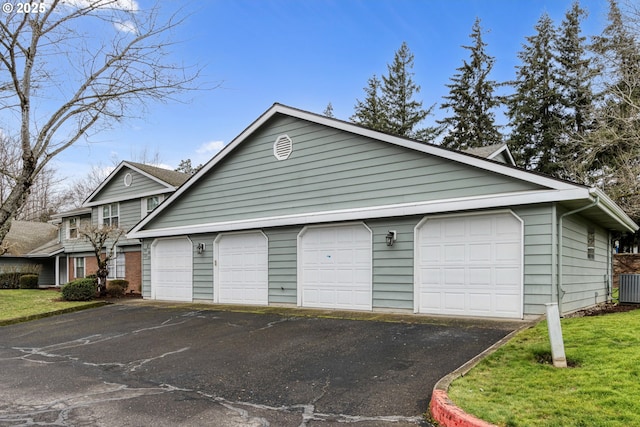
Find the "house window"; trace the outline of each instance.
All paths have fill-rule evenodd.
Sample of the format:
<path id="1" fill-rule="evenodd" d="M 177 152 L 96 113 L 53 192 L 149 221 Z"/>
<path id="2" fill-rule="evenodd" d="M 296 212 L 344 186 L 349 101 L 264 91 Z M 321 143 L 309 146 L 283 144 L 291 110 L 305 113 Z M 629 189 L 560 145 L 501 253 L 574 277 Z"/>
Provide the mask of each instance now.
<path id="1" fill-rule="evenodd" d="M 587 257 L 590 261 L 595 259 L 595 231 L 593 227 L 589 227 L 588 229 L 587 238 Z"/>
<path id="2" fill-rule="evenodd" d="M 118 227 L 119 223 L 119 208 L 118 203 L 113 203 L 108 205 L 104 205 L 102 208 L 102 225 L 107 226 Z"/>
<path id="3" fill-rule="evenodd" d="M 78 257 L 74 258 L 74 277 L 79 278 L 84 278 L 85 276 L 85 259 L 82 257 Z"/>
<path id="4" fill-rule="evenodd" d="M 75 217 L 69 219 L 68 238 L 71 239 L 77 239 L 79 236 L 78 232 L 79 230 L 80 221 L 79 218 Z"/>
<path id="5" fill-rule="evenodd" d="M 107 275 L 108 279 L 121 279 L 125 278 L 125 254 L 122 252 L 118 252 L 117 255 L 110 259 L 108 265 L 109 274 Z"/>
<path id="6" fill-rule="evenodd" d="M 147 214 L 151 212 L 160 204 L 160 200 L 159 196 L 151 196 L 153 197 L 148 197 L 146 200 L 146 210 Z"/>

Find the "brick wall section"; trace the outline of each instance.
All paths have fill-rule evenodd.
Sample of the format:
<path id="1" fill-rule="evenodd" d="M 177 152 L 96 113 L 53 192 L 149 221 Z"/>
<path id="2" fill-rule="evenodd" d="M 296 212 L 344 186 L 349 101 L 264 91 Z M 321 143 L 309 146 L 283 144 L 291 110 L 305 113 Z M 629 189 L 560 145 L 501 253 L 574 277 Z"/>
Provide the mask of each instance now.
<path id="1" fill-rule="evenodd" d="M 613 258 L 614 270 L 613 287 L 616 288 L 619 286 L 619 274 L 640 274 L 640 254 L 633 254 L 625 253 L 623 254 L 615 254 Z"/>
<path id="2" fill-rule="evenodd" d="M 135 252 L 125 252 L 125 278 L 129 283 L 128 287 L 127 292 L 132 292 L 137 294 L 141 294 L 141 284 L 142 278 L 141 269 L 142 265 L 141 256 L 141 251 Z"/>

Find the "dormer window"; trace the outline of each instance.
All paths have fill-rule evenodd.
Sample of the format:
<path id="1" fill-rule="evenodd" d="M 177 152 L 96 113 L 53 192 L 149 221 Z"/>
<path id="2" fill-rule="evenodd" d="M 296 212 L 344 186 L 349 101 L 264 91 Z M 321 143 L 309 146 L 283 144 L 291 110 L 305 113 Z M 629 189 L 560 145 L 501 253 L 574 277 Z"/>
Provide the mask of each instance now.
<path id="1" fill-rule="evenodd" d="M 164 195 L 155 195 L 157 196 L 152 196 L 140 199 L 142 203 L 141 210 L 141 217 L 143 218 L 156 209 L 159 205 L 164 199 Z"/>

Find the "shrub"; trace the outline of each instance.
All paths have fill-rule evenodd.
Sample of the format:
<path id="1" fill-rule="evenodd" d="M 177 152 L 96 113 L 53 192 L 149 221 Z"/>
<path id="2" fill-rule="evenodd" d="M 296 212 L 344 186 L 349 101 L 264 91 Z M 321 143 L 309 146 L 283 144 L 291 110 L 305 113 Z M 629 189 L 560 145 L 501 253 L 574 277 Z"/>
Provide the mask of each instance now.
<path id="1" fill-rule="evenodd" d="M 127 280 L 116 279 L 108 281 L 107 286 L 107 294 L 112 297 L 123 297 L 129 285 L 129 283 Z"/>
<path id="2" fill-rule="evenodd" d="M 94 279 L 90 278 L 80 278 L 66 284 L 62 287 L 62 299 L 69 301 L 88 301 L 94 298 L 96 294 L 96 285 Z"/>
<path id="3" fill-rule="evenodd" d="M 37 289 L 38 287 L 38 275 L 29 274 L 25 274 L 20 277 L 19 281 L 20 285 L 20 289 Z"/>
<path id="4" fill-rule="evenodd" d="M 0 269 L 0 289 L 18 289 L 20 286 L 20 277 L 26 274 L 39 275 L 42 267 L 43 266 L 35 264 L 27 264 L 23 265 L 3 265 Z"/>

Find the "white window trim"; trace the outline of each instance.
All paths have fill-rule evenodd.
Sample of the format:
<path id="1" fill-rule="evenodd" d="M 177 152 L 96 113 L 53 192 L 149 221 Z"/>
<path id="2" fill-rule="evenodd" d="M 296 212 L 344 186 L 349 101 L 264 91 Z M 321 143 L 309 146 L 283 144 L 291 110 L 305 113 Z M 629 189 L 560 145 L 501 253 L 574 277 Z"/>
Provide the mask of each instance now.
<path id="1" fill-rule="evenodd" d="M 104 206 L 106 206 L 117 205 L 118 209 L 118 213 L 116 217 L 112 215 L 108 218 L 113 218 L 117 217 L 118 219 L 118 226 L 120 226 L 120 204 L 119 202 L 115 202 L 113 203 L 109 203 L 101 205 L 98 208 L 98 222 L 100 226 L 104 226 L 105 225 L 104 220 Z M 112 213 L 111 210 L 110 208 L 110 213 Z"/>
<path id="2" fill-rule="evenodd" d="M 73 265 L 74 273 L 74 278 L 82 278 L 86 277 L 86 262 L 85 257 L 74 257 Z M 82 270 L 83 268 L 83 273 L 82 277 L 79 277 L 77 273 L 78 269 L 78 260 L 82 258 L 83 263 Z"/>
<path id="3" fill-rule="evenodd" d="M 109 274 L 107 278 L 111 280 L 118 279 L 124 279 L 126 275 L 126 256 L 124 252 L 120 250 L 116 247 L 114 250 L 114 255 L 109 262 Z M 120 266 L 124 270 L 124 274 L 118 277 L 118 270 Z M 118 257 L 122 255 L 122 262 L 118 264 Z"/>
<path id="4" fill-rule="evenodd" d="M 147 200 L 152 197 L 158 197 L 159 204 L 161 204 L 164 200 L 165 196 L 162 194 L 158 194 L 160 195 L 152 195 L 146 196 L 141 198 L 141 218 L 144 218 L 153 211 L 148 211 L 147 208 Z"/>
<path id="5" fill-rule="evenodd" d="M 81 221 L 80 217 L 72 217 L 67 220 L 66 235 L 66 239 L 69 240 L 76 240 L 80 237 L 79 232 Z M 76 237 L 71 237 L 71 223 L 72 219 L 76 221 L 75 227 L 76 231 Z"/>

